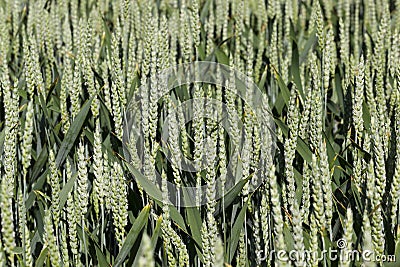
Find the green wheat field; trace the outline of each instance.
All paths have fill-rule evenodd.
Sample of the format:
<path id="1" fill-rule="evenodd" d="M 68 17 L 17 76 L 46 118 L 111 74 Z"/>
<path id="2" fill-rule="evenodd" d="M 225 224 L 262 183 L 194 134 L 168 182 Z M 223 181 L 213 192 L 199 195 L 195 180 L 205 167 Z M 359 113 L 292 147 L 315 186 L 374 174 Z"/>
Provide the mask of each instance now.
<path id="1" fill-rule="evenodd" d="M 0 236 L 0 266 L 247 266 L 400 266 L 400 1 L 368 0 L 28 0 L 0 0 Z M 233 76 L 221 85 L 221 67 L 214 73 L 219 85 L 188 81 L 161 95 L 163 84 L 157 74 L 178 64 L 190 64 L 198 61 L 217 63 L 248 76 L 259 89 L 265 102 L 260 108 L 271 120 L 271 129 L 260 128 L 251 106 L 234 92 L 240 82 Z M 193 206 L 180 202 L 189 196 L 174 195 L 171 185 L 179 189 L 196 186 L 202 189 Z M 127 134 L 127 116 L 132 105 L 136 110 L 135 136 Z M 197 167 L 207 158 L 207 166 L 195 172 L 183 170 L 181 158 L 190 159 Z M 223 105 L 234 111 L 239 121 L 230 120 L 228 129 L 220 122 L 224 114 Z M 168 117 L 169 154 L 162 142 L 163 126 Z M 189 115 L 180 105 L 189 99 L 197 99 Z M 220 103 L 209 108 L 207 99 Z"/>

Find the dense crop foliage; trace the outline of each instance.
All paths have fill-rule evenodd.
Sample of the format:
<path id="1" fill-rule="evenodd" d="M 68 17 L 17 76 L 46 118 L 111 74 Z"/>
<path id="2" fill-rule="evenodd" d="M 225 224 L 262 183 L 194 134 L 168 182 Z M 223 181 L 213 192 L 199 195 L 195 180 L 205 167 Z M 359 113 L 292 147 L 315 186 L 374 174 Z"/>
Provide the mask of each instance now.
<path id="1" fill-rule="evenodd" d="M 368 0 L 291 0 L 150 0 L 118 1 L 100 0 L 0 0 L 0 171 L 1 177 L 0 200 L 0 266 L 311 266 L 399 266 L 400 248 L 400 1 Z M 189 82 L 163 95 L 157 73 L 175 65 L 196 61 L 218 62 L 246 75 L 260 88 L 265 100 L 265 114 L 272 115 L 276 130 L 271 132 L 258 128 L 251 108 L 230 89 L 238 86 L 234 77 L 223 86 Z M 184 196 L 179 196 L 176 205 L 165 205 L 170 198 L 167 181 L 178 187 L 202 186 L 201 206 L 184 206 Z M 225 130 L 220 122 L 223 109 L 217 105 L 209 108 L 204 99 L 215 99 L 237 113 L 243 127 L 230 120 L 230 128 Z M 126 115 L 130 103 L 137 105 L 138 135 L 126 137 Z M 180 164 L 182 155 L 200 166 L 205 157 L 208 165 L 199 172 L 184 171 Z M 169 117 L 170 152 L 169 157 L 161 144 L 162 124 Z M 194 97 L 192 120 L 186 123 L 186 114 L 179 104 Z M 233 175 L 228 166 L 233 166 L 236 181 L 225 193 L 224 186 Z M 256 177 L 264 181 L 254 190 L 249 190 Z M 219 67 L 215 73 L 217 81 L 222 79 Z M 235 152 L 237 147 L 243 147 L 242 154 Z"/>

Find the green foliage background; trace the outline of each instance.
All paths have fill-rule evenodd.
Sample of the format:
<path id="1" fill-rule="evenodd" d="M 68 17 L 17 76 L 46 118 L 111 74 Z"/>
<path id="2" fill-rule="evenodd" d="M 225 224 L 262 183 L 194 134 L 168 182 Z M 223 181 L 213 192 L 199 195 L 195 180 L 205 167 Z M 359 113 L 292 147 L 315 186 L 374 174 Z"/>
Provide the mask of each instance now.
<path id="1" fill-rule="evenodd" d="M 351 249 L 362 251 L 368 249 L 379 255 L 395 255 L 400 259 L 400 90 L 400 49 L 399 45 L 400 1 L 364 0 L 345 1 L 217 0 L 167 1 L 1 0 L 0 5 L 0 95 L 1 207 L 0 264 L 6 266 L 169 266 L 271 266 L 361 266 L 363 260 L 353 261 L 323 259 L 319 261 L 282 261 L 265 255 L 277 249 L 319 252 L 327 248 L 337 249 L 337 240 L 343 238 Z M 276 125 L 277 148 L 274 158 L 259 170 L 252 165 L 233 189 L 213 206 L 207 205 L 195 208 L 167 206 L 150 198 L 136 181 L 145 179 L 139 166 L 124 159 L 122 140 L 123 117 L 127 104 L 136 93 L 150 101 L 149 107 L 156 110 L 157 118 L 149 123 L 155 127 L 149 147 L 156 149 L 160 134 L 158 126 L 166 118 L 167 101 L 152 103 L 151 92 L 138 92 L 139 84 L 152 79 L 155 72 L 166 67 L 195 60 L 216 62 L 230 66 L 250 76 L 268 98 Z M 190 85 L 173 90 L 169 100 L 176 104 L 199 93 L 216 99 L 215 87 L 208 86 L 200 89 Z M 169 182 L 176 179 L 162 152 L 151 155 L 158 172 L 164 171 Z M 265 182 L 253 194 L 245 195 L 245 184 L 258 170 L 265 174 Z M 195 157 L 195 123 L 186 125 L 189 157 Z M 227 160 L 232 158 L 231 137 L 222 132 Z M 234 97 L 233 103 L 242 119 L 246 121 L 245 106 Z M 196 185 L 196 177 L 181 172 L 183 183 Z M 398 266 L 398 263 L 366 262 L 366 266 Z M 265 148 L 253 143 L 252 150 L 261 153 Z M 201 173 L 203 185 L 214 178 Z M 249 166 L 250 162 L 238 158 L 238 166 Z M 214 175 L 222 170 L 215 164 Z M 212 122 L 203 121 L 206 129 Z M 223 101 L 229 101 L 224 90 Z"/>

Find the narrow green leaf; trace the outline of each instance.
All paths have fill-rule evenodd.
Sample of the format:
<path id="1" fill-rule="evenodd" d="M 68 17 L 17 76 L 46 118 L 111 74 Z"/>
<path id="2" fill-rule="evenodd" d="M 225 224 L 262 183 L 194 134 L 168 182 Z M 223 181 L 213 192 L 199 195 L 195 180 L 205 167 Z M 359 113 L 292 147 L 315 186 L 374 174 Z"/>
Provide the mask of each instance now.
<path id="1" fill-rule="evenodd" d="M 226 65 L 229 65 L 229 59 L 225 53 L 218 47 L 216 47 L 215 50 L 215 54 L 217 58 L 218 63 Z"/>
<path id="2" fill-rule="evenodd" d="M 125 161 L 125 165 L 128 169 L 134 176 L 136 180 L 143 188 L 145 192 L 155 200 L 161 202 L 162 200 L 162 194 L 161 190 L 141 173 L 137 170 L 129 163 Z"/>
<path id="3" fill-rule="evenodd" d="M 292 59 L 291 71 L 293 78 L 294 83 L 295 83 L 298 90 L 303 100 L 305 97 L 302 85 L 300 72 L 299 63 L 299 54 L 297 44 L 296 42 L 293 42 L 293 46 Z"/>
<path id="4" fill-rule="evenodd" d="M 229 262 L 231 262 L 235 253 L 238 243 L 241 229 L 244 227 L 244 222 L 245 216 L 247 209 L 247 203 L 245 203 L 242 208 L 233 226 L 231 231 L 231 235 L 229 245 Z"/>
<path id="5" fill-rule="evenodd" d="M 283 233 L 286 247 L 286 251 L 293 251 L 294 249 L 294 240 L 289 228 L 288 224 L 284 222 L 283 225 Z"/>
<path id="6" fill-rule="evenodd" d="M 289 106 L 290 94 L 290 92 L 287 86 L 279 74 L 275 67 L 276 66 L 270 65 L 272 66 L 272 70 L 279 87 L 281 91 L 283 99 L 286 105 Z"/>
<path id="7" fill-rule="evenodd" d="M 264 87 L 267 76 L 267 70 L 268 66 L 266 65 L 261 77 L 260 81 L 259 82 L 258 87 L 262 90 Z"/>
<path id="8" fill-rule="evenodd" d="M 0 155 L 4 154 L 3 153 L 4 142 L 5 136 L 5 128 L 3 128 L 3 129 L 0 133 Z"/>
<path id="9" fill-rule="evenodd" d="M 224 208 L 227 208 L 234 200 L 239 194 L 242 190 L 242 189 L 248 181 L 250 178 L 249 176 L 248 178 L 240 180 L 240 181 L 226 193 L 224 200 Z"/>
<path id="10" fill-rule="evenodd" d="M 300 66 L 307 58 L 308 54 L 310 50 L 313 46 L 317 40 L 317 38 L 315 32 L 312 32 L 303 49 L 303 51 L 301 55 L 300 56 Z"/>
<path id="11" fill-rule="evenodd" d="M 114 265 L 116 267 L 122 265 L 122 264 L 129 253 L 135 242 L 141 231 L 146 224 L 148 220 L 148 218 L 150 211 L 150 205 L 146 205 L 142 210 L 139 215 L 136 219 L 131 228 L 126 238 L 116 259 Z"/>
<path id="12" fill-rule="evenodd" d="M 91 104 L 93 99 L 93 97 L 85 103 L 72 123 L 65 137 L 60 146 L 56 159 L 56 164 L 58 168 L 59 168 L 64 161 L 74 144 L 76 139 L 81 131 L 84 122 L 90 109 Z"/>
<path id="13" fill-rule="evenodd" d="M 31 179 L 34 180 L 38 177 L 40 173 L 41 173 L 44 166 L 48 160 L 47 146 L 45 145 L 44 145 L 41 150 L 38 158 L 32 168 L 32 170 Z"/>
<path id="14" fill-rule="evenodd" d="M 182 216 L 176 208 L 175 206 L 171 205 L 169 205 L 170 215 L 170 217 L 175 224 L 186 233 L 189 234 L 187 229 L 186 226 L 184 218 Z M 163 204 L 161 201 L 155 200 L 158 205 L 162 206 Z"/>
<path id="15" fill-rule="evenodd" d="M 30 192 L 29 193 L 28 197 L 25 203 L 27 211 L 28 210 L 32 207 L 32 206 L 36 198 L 36 196 L 37 192 L 41 190 L 43 186 L 46 181 L 47 175 L 49 173 L 49 169 L 47 169 L 36 181 L 33 187 L 33 190 Z"/>
<path id="16" fill-rule="evenodd" d="M 158 237 L 161 230 L 162 216 L 159 216 L 158 220 L 157 218 L 156 226 L 154 230 L 154 232 L 151 238 L 151 248 L 154 253 L 157 242 Z M 137 260 L 138 262 L 140 254 L 141 253 L 138 253 L 135 258 L 133 262 L 132 266 L 138 266 Z M 142 241 L 138 249 L 137 250 L 138 252 L 142 251 L 143 247 L 142 245 L 143 243 Z"/>
<path id="17" fill-rule="evenodd" d="M 59 210 L 63 210 L 63 208 L 67 200 L 69 192 L 71 191 L 73 187 L 78 174 L 78 172 L 76 172 L 67 182 L 64 186 L 59 194 Z"/>
<path id="18" fill-rule="evenodd" d="M 24 251 L 22 247 L 18 246 L 12 248 L 12 253 L 17 254 L 22 254 Z"/>
<path id="19" fill-rule="evenodd" d="M 209 9 L 211 1 L 212 0 L 207 0 L 207 2 L 203 5 L 203 9 L 201 11 L 200 16 L 200 20 L 204 22 L 207 18 L 207 16 L 209 13 Z"/>
<path id="20" fill-rule="evenodd" d="M 110 265 L 107 261 L 105 257 L 98 246 L 97 245 L 93 246 L 95 247 L 96 253 L 98 264 L 99 267 L 109 267 Z"/>
<path id="21" fill-rule="evenodd" d="M 151 238 L 151 242 L 152 250 L 154 251 L 156 247 L 158 238 L 161 231 L 161 226 L 163 218 L 162 216 L 159 216 L 156 222 L 156 225 L 153 234 Z"/>
<path id="22" fill-rule="evenodd" d="M 298 138 L 297 143 L 297 148 L 296 148 L 298 152 L 302 157 L 303 159 L 309 163 L 311 163 L 312 159 L 312 154 L 313 154 L 308 145 L 300 138 Z"/>
<path id="23" fill-rule="evenodd" d="M 192 237 L 199 247 L 202 248 L 201 234 L 201 230 L 202 222 L 201 215 L 197 207 L 189 207 L 185 209 L 187 218 L 188 219 L 188 223 L 191 231 Z"/>
<path id="24" fill-rule="evenodd" d="M 279 119 L 277 118 L 274 119 L 275 122 L 281 130 L 284 136 L 287 137 L 288 135 L 288 126 L 283 122 Z"/>
<path id="25" fill-rule="evenodd" d="M 44 247 L 40 253 L 39 257 L 37 258 L 35 266 L 38 267 L 42 267 L 48 255 L 48 248 L 46 247 Z"/>

